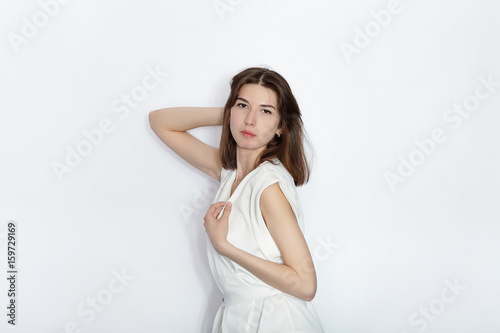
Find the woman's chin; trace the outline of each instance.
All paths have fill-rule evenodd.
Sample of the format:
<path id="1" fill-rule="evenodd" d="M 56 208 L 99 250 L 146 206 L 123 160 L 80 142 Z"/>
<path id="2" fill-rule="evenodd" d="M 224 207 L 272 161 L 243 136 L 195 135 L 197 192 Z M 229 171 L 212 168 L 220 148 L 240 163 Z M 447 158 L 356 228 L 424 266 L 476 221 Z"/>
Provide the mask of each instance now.
<path id="1" fill-rule="evenodd" d="M 264 147 L 257 146 L 257 145 L 246 142 L 242 143 L 237 143 L 237 147 L 240 149 L 247 150 L 260 150 L 264 148 Z"/>

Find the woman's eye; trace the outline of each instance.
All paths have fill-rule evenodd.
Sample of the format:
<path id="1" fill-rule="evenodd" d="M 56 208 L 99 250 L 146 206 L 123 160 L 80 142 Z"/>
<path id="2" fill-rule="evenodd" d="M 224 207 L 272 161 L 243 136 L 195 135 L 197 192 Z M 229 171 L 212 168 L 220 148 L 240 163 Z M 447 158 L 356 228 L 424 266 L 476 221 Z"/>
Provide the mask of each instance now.
<path id="1" fill-rule="evenodd" d="M 237 106 L 245 108 L 246 106 L 246 104 L 242 103 L 238 103 Z"/>
<path id="2" fill-rule="evenodd" d="M 265 109 L 261 110 L 263 111 L 263 113 L 269 114 L 273 113 L 269 110 Z"/>

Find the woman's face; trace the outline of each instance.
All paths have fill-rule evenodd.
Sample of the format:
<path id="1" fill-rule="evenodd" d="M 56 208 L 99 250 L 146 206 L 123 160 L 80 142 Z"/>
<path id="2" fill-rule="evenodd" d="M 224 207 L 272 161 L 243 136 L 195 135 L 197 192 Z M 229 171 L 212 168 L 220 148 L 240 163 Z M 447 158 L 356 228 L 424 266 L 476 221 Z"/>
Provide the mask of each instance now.
<path id="1" fill-rule="evenodd" d="M 280 120 L 280 116 L 278 112 L 278 102 L 276 93 L 272 90 L 263 86 L 256 84 L 244 84 L 241 88 L 234 104 L 231 109 L 230 126 L 231 133 L 240 149 L 260 150 L 264 149 L 273 137 L 282 131 L 278 127 Z"/>

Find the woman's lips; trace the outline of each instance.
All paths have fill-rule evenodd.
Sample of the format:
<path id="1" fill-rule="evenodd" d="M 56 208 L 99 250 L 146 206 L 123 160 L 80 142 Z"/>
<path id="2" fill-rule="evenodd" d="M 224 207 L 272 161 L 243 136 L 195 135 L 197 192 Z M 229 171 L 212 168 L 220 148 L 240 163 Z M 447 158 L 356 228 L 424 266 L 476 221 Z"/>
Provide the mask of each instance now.
<path id="1" fill-rule="evenodd" d="M 248 138 L 252 138 L 256 136 L 255 134 L 249 131 L 245 130 L 243 131 L 241 131 L 241 132 L 243 136 Z"/>

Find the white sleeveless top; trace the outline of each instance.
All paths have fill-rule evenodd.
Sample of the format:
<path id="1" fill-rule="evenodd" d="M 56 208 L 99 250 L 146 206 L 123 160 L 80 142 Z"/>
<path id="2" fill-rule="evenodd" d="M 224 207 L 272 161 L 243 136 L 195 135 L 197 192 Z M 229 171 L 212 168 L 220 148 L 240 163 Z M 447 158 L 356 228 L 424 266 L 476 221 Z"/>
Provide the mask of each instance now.
<path id="1" fill-rule="evenodd" d="M 209 265 L 217 284 L 224 295 L 224 300 L 215 317 L 212 333 L 247 333 L 324 332 L 316 311 L 311 303 L 280 291 L 263 282 L 243 267 L 218 253 L 213 247 L 207 235 L 207 248 Z M 263 190 L 277 182 L 291 206 L 300 228 L 304 233 L 304 224 L 302 212 L 293 178 L 278 159 L 262 163 L 245 177 L 230 197 L 231 188 L 236 176 L 236 170 L 221 169 L 221 185 L 213 202 L 232 201 L 232 208 L 229 220 L 227 241 L 236 247 L 263 259 L 282 264 L 283 260 L 279 250 L 267 228 L 261 213 L 259 201 Z"/>

